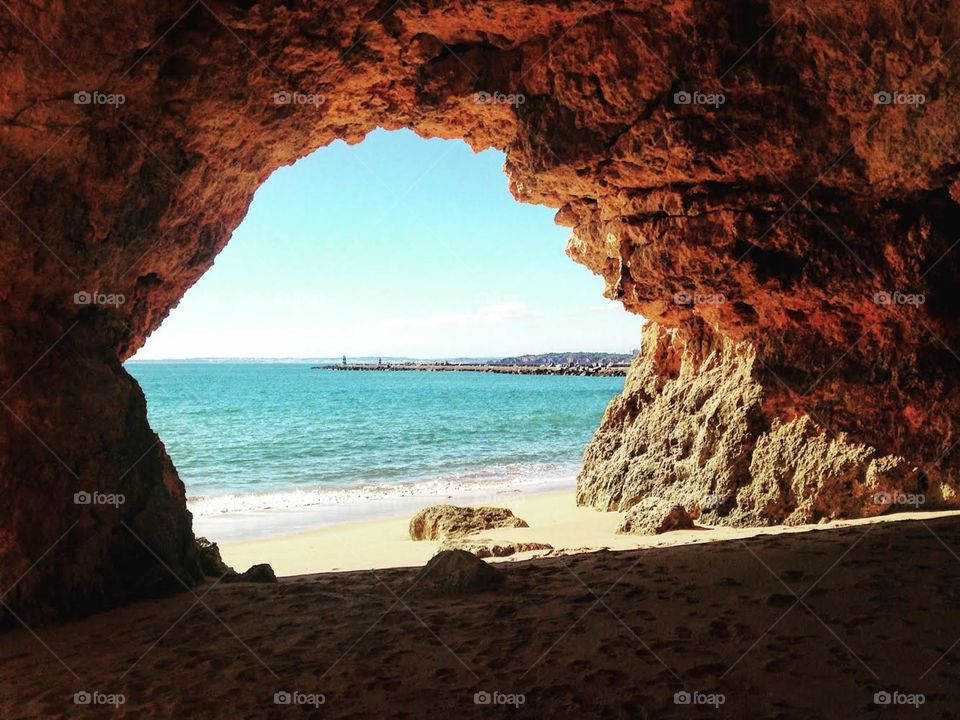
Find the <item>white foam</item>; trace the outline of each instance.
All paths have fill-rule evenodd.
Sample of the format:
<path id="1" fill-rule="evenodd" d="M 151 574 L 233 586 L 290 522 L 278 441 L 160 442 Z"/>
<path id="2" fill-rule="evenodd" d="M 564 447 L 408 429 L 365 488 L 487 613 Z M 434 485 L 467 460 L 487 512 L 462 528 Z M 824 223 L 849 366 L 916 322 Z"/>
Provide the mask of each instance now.
<path id="1" fill-rule="evenodd" d="M 436 502 L 457 502 L 463 504 L 481 504 L 502 501 L 507 496 L 568 489 L 574 486 L 578 468 L 553 464 L 516 464 L 403 483 L 374 482 L 353 486 L 321 486 L 255 493 L 237 493 L 192 497 L 188 498 L 188 508 L 193 513 L 196 533 L 221 541 L 250 539 L 305 530 L 349 521 L 364 520 L 410 512 Z"/>

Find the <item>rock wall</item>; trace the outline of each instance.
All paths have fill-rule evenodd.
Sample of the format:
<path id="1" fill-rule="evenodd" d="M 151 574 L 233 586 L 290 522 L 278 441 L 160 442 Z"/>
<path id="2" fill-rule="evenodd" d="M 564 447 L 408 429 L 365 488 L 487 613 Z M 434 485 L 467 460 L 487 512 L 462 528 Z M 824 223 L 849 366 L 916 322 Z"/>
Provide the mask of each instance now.
<path id="1" fill-rule="evenodd" d="M 61 615 L 164 589 L 157 577 L 198 576 L 181 484 L 146 424 L 142 397 L 118 364 L 137 350 L 224 247 L 258 187 L 273 170 L 339 138 L 356 143 L 377 125 L 503 149 L 511 192 L 520 200 L 557 208 L 557 222 L 573 229 L 568 254 L 605 278 L 608 296 L 669 329 L 685 345 L 731 343 L 754 359 L 753 378 L 760 386 L 759 414 L 728 412 L 737 421 L 716 436 L 732 450 L 722 488 L 741 482 L 745 459 L 785 457 L 788 467 L 802 466 L 824 429 L 943 476 L 958 465 L 957 304 L 960 141 L 957 70 L 958 8 L 954 3 L 828 0 L 812 5 L 785 0 L 566 1 L 448 0 L 227 0 L 85 3 L 82 12 L 60 1 L 11 0 L 0 9 L 0 300 L 0 423 L 0 588 L 15 587 L 4 601 L 24 617 Z M 121 509 L 75 505 L 72 496 L 87 486 L 130 496 Z M 776 417 L 789 429 L 755 435 L 749 424 Z M 746 394 L 746 377 L 734 372 L 722 383 Z M 141 553 L 127 528 L 135 525 L 152 552 Z M 691 398 L 698 411 L 724 398 Z M 789 504 L 766 515 L 792 515 Z"/>
<path id="2" fill-rule="evenodd" d="M 874 516 L 901 504 L 915 510 L 918 501 L 927 506 L 953 504 L 957 485 L 943 478 L 933 484 L 923 471 L 897 455 L 883 455 L 874 448 L 850 440 L 846 433 L 834 434 L 804 415 L 765 398 L 762 368 L 753 345 L 720 337 L 702 326 L 670 330 L 651 322 L 644 329 L 641 352 L 627 376 L 623 393 L 612 400 L 592 441 L 586 450 L 577 488 L 577 503 L 607 510 L 629 511 L 619 530 L 626 533 L 679 504 L 694 517 L 713 524 L 755 525 L 812 523 L 828 519 Z"/>

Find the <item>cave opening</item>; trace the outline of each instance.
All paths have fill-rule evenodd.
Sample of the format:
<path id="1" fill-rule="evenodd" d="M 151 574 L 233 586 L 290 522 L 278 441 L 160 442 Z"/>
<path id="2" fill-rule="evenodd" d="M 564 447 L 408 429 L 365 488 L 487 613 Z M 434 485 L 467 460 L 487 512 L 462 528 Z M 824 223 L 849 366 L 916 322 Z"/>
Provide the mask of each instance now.
<path id="1" fill-rule="evenodd" d="M 333 143 L 272 174 L 257 192 L 247 214 L 214 264 L 126 366 L 145 392 L 150 425 L 161 438 L 185 487 L 196 534 L 222 544 L 229 563 L 232 546 L 343 523 L 410 513 L 432 503 L 497 504 L 516 494 L 572 490 L 584 450 L 611 398 L 622 390 L 625 367 L 638 344 L 643 320 L 602 297 L 604 282 L 563 255 L 570 231 L 554 224 L 551 209 L 517 202 L 507 189 L 502 153 L 491 149 L 476 154 L 463 141 L 423 139 L 412 132 L 375 130 L 360 144 Z M 284 574 L 343 568 L 343 556 L 314 556 L 291 563 L 264 556 Z M 516 358 L 540 374 L 523 375 L 474 371 L 438 372 L 437 364 L 484 366 Z M 398 372 L 412 363 L 430 363 L 434 372 Z M 367 372 L 332 372 L 347 365 Z"/>
<path id="2" fill-rule="evenodd" d="M 929 701 L 931 714 L 955 716 L 956 587 L 960 587 L 960 523 L 925 511 L 960 506 L 957 279 L 960 274 L 960 149 L 958 16 L 943 3 L 481 2 L 350 0 L 93 3 L 80 14 L 64 3 L 0 2 L 5 81 L 0 99 L 0 232 L 5 283 L 0 290 L 0 599 L 3 622 L 25 625 L 2 643 L 2 717 L 65 717 L 88 711 L 74 699 L 129 697 L 117 716 L 278 716 L 277 704 L 326 699 L 329 717 L 489 713 L 492 702 L 529 695 L 533 716 L 686 717 L 697 710 L 728 717 L 856 717 Z M 213 264 L 271 171 L 338 139 L 356 144 L 378 125 L 503 150 L 513 196 L 557 211 L 557 224 L 574 230 L 569 255 L 604 278 L 609 295 L 650 320 L 626 391 L 611 403 L 587 451 L 579 502 L 625 514 L 620 530 L 635 536 L 666 531 L 717 539 L 734 530 L 739 541 L 617 552 L 615 526 L 604 541 L 564 545 L 603 550 L 496 568 L 504 583 L 461 597 L 407 594 L 429 569 L 420 566 L 232 586 L 194 536 L 173 436 L 152 430 L 142 389 L 123 366 Z M 337 271 L 405 268 L 374 247 Z M 369 272 L 336 298 L 355 305 L 378 287 Z M 254 377 L 251 393 L 265 410 L 277 394 Z M 479 224 L 493 240 L 506 236 L 497 211 Z M 192 391 L 223 401 L 219 387 L 179 378 Z M 242 244 L 233 242 L 205 282 L 214 282 Z M 277 351 L 247 312 L 238 324 Z M 378 431 L 389 431 L 379 402 L 367 414 Z M 777 537 L 754 537 L 756 526 L 791 526 Z M 226 320 L 206 323 L 204 337 L 216 340 Z M 493 569 L 474 556 L 475 577 L 490 578 Z M 477 260 L 450 277 L 479 277 Z M 97 613 L 54 629 L 39 624 Z M 192 432 L 215 430 L 196 412 Z M 394 291 L 378 307 L 393 310 L 401 299 Z M 94 492 L 123 504 L 89 503 Z M 867 522 L 891 512 L 904 522 Z M 388 352 L 339 347 L 326 353 Z M 533 529 L 545 518 L 520 513 Z M 288 423 L 302 438 L 320 435 Z"/>

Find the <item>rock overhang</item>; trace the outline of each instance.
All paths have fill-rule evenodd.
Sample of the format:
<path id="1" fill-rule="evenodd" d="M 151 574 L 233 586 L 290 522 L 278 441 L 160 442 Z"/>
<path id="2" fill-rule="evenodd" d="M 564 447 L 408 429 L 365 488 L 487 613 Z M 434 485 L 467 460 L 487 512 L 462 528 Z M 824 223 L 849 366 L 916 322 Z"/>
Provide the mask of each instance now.
<path id="1" fill-rule="evenodd" d="M 826 433 L 899 457 L 929 480 L 950 477 L 956 468 L 957 373 L 958 181 L 957 66 L 952 57 L 960 13 L 937 3 L 824 3 L 815 8 L 796 2 L 440 2 L 216 2 L 204 0 L 186 10 L 177 3 L 93 3 L 81 13 L 14 2 L 0 18 L 0 38 L 7 56 L 0 133 L 3 284 L 0 431 L 2 588 L 45 559 L 14 585 L 7 601 L 26 617 L 58 617 L 191 582 L 199 575 L 181 482 L 146 419 L 142 394 L 122 367 L 224 247 L 256 190 L 273 170 L 338 138 L 357 143 L 374 127 L 399 128 L 505 150 L 510 189 L 519 200 L 556 207 L 558 222 L 573 229 L 568 254 L 604 277 L 608 296 L 662 325 L 696 356 L 726 340 L 749 346 L 764 417 L 786 423 L 805 417 Z M 77 506 L 71 499 L 79 491 L 124 492 L 123 508 Z M 76 302 L 77 293 L 125 298 L 123 303 Z"/>

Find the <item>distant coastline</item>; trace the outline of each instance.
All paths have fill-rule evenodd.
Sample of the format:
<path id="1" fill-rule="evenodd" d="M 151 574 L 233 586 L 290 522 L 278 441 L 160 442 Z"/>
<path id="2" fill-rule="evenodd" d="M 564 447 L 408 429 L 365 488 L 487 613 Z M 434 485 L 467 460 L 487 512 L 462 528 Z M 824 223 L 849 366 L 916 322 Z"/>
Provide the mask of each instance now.
<path id="1" fill-rule="evenodd" d="M 508 357 L 485 356 L 435 357 L 381 356 L 348 356 L 349 364 L 360 365 L 382 364 L 399 365 L 464 365 L 487 366 L 561 366 L 593 367 L 602 366 L 628 366 L 639 351 L 634 349 L 631 353 L 589 352 L 556 352 Z M 343 364 L 343 357 L 317 356 L 289 357 L 215 357 L 144 358 L 132 357 L 124 363 L 134 365 L 141 364 L 308 364 L 314 367 Z"/>
<path id="2" fill-rule="evenodd" d="M 613 377 L 625 375 L 636 352 L 629 354 L 577 352 L 533 354 L 497 359 L 417 360 L 402 359 L 364 358 L 351 361 L 344 355 L 340 361 L 313 365 L 313 370 L 363 371 L 473 372 L 522 375 L 560 375 Z"/>
<path id="3" fill-rule="evenodd" d="M 470 372 L 522 375 L 551 375 L 596 376 L 606 377 L 625 376 L 629 366 L 625 365 L 505 365 L 497 363 L 473 364 L 445 362 L 439 363 L 358 363 L 315 365 L 311 370 L 359 371 Z"/>

